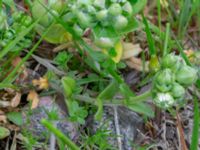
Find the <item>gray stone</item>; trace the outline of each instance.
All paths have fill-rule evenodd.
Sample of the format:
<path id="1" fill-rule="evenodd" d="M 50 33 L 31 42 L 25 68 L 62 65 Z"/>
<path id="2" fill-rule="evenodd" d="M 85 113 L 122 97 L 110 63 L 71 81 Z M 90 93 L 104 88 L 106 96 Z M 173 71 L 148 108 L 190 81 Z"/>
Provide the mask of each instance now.
<path id="1" fill-rule="evenodd" d="M 24 108 L 23 113 L 24 126 L 22 126 L 26 128 L 39 140 L 45 140 L 45 133 L 48 133 L 45 127 L 40 123 L 41 119 L 45 118 L 48 119 L 48 112 L 52 111 L 56 111 L 58 119 L 54 124 L 56 124 L 58 129 L 63 133 L 69 137 L 74 141 L 76 141 L 78 138 L 77 124 L 71 122 L 67 120 L 67 116 L 66 112 L 62 111 L 58 105 L 54 101 L 52 97 L 47 96 L 45 97 L 41 97 L 39 102 L 39 106 L 36 108 L 30 111 L 31 110 L 27 107 Z"/>

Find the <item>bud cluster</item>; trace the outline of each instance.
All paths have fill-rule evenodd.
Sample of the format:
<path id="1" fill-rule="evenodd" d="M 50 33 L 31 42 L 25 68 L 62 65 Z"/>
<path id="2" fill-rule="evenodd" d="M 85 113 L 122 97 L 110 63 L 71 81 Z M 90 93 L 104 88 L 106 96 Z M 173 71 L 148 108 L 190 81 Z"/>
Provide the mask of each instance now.
<path id="1" fill-rule="evenodd" d="M 14 40 L 20 32 L 22 32 L 28 27 L 29 27 L 32 22 L 32 20 L 30 16 L 26 15 L 22 12 L 14 12 L 12 15 L 12 20 L 7 26 L 4 30 L 0 30 L 1 39 L 0 42 L 0 48 L 4 48 L 7 44 Z M 30 46 L 32 42 L 31 41 L 31 34 L 27 35 L 21 40 L 15 46 L 12 50 L 13 51 L 20 50 L 24 48 L 26 48 Z"/>
<path id="2" fill-rule="evenodd" d="M 119 33 L 128 26 L 130 18 L 131 17 L 133 13 L 133 9 L 131 3 L 127 0 L 69 0 L 67 4 L 68 6 L 68 10 L 64 16 L 63 14 L 63 20 L 68 23 L 72 25 L 75 32 L 80 36 L 82 36 L 85 30 L 85 29 L 89 28 L 94 29 L 97 25 L 98 27 L 105 31 L 102 32 L 108 32 L 105 30 L 109 29 L 116 30 L 118 34 Z M 95 37 L 95 44 L 100 47 L 103 48 L 107 48 L 114 47 L 114 45 L 116 41 L 112 38 L 107 35 L 104 35 L 99 37 Z"/>
<path id="3" fill-rule="evenodd" d="M 177 56 L 173 54 L 167 54 L 161 61 L 161 68 L 156 74 L 153 83 L 153 99 L 156 105 L 160 107 L 167 108 L 175 104 L 180 102 L 184 99 L 185 95 L 186 88 L 194 83 L 197 79 L 197 70 L 187 65 L 183 59 L 179 56 Z"/>

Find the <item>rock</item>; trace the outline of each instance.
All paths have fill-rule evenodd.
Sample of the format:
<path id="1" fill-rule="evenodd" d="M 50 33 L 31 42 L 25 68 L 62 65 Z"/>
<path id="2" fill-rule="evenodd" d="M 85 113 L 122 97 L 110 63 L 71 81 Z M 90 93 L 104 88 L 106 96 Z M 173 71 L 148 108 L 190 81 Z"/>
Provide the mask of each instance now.
<path id="1" fill-rule="evenodd" d="M 121 136 L 123 150 L 132 150 L 132 146 L 130 145 L 134 144 L 134 140 L 136 139 L 137 133 L 137 129 L 141 127 L 143 122 L 142 123 L 142 118 L 134 112 L 124 107 L 121 107 L 121 106 L 117 108 L 119 123 L 119 125 Z M 106 124 L 106 129 L 111 131 L 111 134 L 116 135 L 116 130 L 114 118 L 114 109 L 111 107 L 105 107 L 104 110 L 102 121 L 100 122 L 95 121 L 92 119 L 93 122 L 91 123 L 91 120 L 89 120 L 88 125 L 91 124 L 92 132 L 95 134 L 95 133 L 99 127 Z M 117 146 L 117 138 L 115 135 L 113 138 L 109 138 L 109 143 L 118 149 Z"/>
<path id="2" fill-rule="evenodd" d="M 63 133 L 69 137 L 74 141 L 77 141 L 78 137 L 77 125 L 67 120 L 67 116 L 66 112 L 63 111 L 53 99 L 52 97 L 47 96 L 45 97 L 41 97 L 39 103 L 38 107 L 30 112 L 30 109 L 27 107 L 24 108 L 23 113 L 24 126 L 22 127 L 28 129 L 32 134 L 38 138 L 38 140 L 42 140 L 41 141 L 45 139 L 45 137 L 44 133 L 48 133 L 47 132 L 46 128 L 42 125 L 41 126 L 40 120 L 43 118 L 48 118 L 48 112 L 52 111 L 57 112 L 57 116 L 59 119 L 54 123 L 56 124 L 58 129 L 62 131 L 62 133 Z"/>

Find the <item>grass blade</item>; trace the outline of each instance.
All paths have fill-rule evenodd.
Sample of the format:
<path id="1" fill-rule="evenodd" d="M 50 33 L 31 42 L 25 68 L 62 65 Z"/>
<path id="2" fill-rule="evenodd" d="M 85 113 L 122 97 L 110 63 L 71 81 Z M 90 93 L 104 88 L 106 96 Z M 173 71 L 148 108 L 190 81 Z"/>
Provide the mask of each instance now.
<path id="1" fill-rule="evenodd" d="M 198 150 L 198 146 L 199 134 L 199 125 L 200 121 L 198 102 L 196 97 L 194 100 L 194 121 L 193 128 L 192 137 L 191 141 L 190 150 Z"/>
<path id="2" fill-rule="evenodd" d="M 169 53 L 168 47 L 169 39 L 170 28 L 170 24 L 168 22 L 167 25 L 166 31 L 165 40 L 163 52 L 163 56 L 164 56 Z"/>
<path id="3" fill-rule="evenodd" d="M 51 123 L 45 119 L 42 119 L 41 122 L 45 127 L 53 133 L 56 135 L 54 136 L 56 136 L 62 141 L 70 148 L 72 149 L 70 150 L 80 150 L 78 146 L 74 143 L 66 136 L 60 131 L 51 124 L 53 123 Z"/>
<path id="4" fill-rule="evenodd" d="M 145 30 L 147 38 L 147 39 L 149 46 L 149 51 L 151 56 L 155 56 L 156 55 L 156 51 L 154 41 L 150 30 L 149 25 L 146 18 L 145 18 L 144 14 L 142 14 L 143 20 L 143 22 L 145 26 Z"/>

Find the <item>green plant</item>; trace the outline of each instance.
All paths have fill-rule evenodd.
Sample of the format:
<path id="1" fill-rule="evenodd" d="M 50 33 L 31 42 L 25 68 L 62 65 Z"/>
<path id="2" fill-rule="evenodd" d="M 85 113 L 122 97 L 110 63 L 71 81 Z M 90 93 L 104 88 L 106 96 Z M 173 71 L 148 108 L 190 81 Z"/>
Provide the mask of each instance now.
<path id="1" fill-rule="evenodd" d="M 195 83 L 198 77 L 197 74 L 197 70 L 187 65 L 183 59 L 179 56 L 175 56 L 174 54 L 168 54 L 162 59 L 161 64 L 161 68 L 155 75 L 153 83 L 153 93 L 154 101 L 158 106 L 166 108 L 171 106 L 177 103 L 179 103 L 183 101 L 185 94 L 185 88 Z"/>

